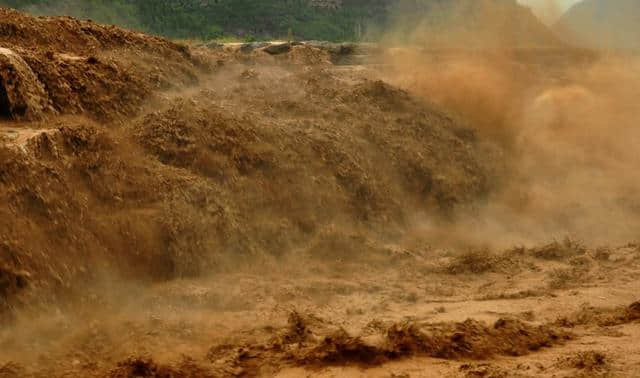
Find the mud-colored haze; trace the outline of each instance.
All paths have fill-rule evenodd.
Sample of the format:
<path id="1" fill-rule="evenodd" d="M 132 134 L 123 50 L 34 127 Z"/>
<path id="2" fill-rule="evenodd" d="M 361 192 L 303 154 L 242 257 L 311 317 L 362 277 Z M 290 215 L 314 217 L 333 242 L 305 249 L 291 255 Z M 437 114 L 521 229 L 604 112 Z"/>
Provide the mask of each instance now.
<path id="1" fill-rule="evenodd" d="M 394 16 L 397 22 L 378 43 L 282 42 L 253 43 L 181 42 L 66 17 L 34 17 L 0 7 L 0 269 L 0 378 L 83 377 L 103 378 L 319 377 L 373 378 L 444 377 L 635 377 L 640 363 L 640 169 L 640 106 L 640 58 L 631 51 L 578 47 L 546 25 L 570 4 L 531 0 L 544 22 L 514 0 L 405 1 Z"/>
<path id="2" fill-rule="evenodd" d="M 550 25 L 554 23 L 560 18 L 562 14 L 572 6 L 581 1 L 582 0 L 518 0 L 519 3 L 531 8 L 537 17 L 547 24 Z"/>
<path id="3" fill-rule="evenodd" d="M 568 235 L 592 242 L 623 241 L 636 238 L 640 223 L 640 203 L 634 194 L 640 190 L 640 174 L 635 168 L 640 163 L 637 150 L 640 134 L 637 130 L 640 109 L 634 105 L 640 90 L 640 61 L 632 55 L 610 55 L 574 48 L 546 33 L 543 28 L 535 29 L 530 34 L 522 33 L 518 27 L 512 32 L 502 29 L 505 18 L 517 19 L 516 24 L 536 24 L 523 12 L 506 8 L 499 9 L 491 2 L 477 2 L 477 13 L 485 17 L 471 29 L 461 31 L 455 26 L 441 30 L 440 41 L 447 40 L 449 44 L 433 45 L 428 21 L 416 28 L 409 41 L 412 48 L 396 50 L 388 55 L 390 65 L 389 80 L 449 110 L 501 147 L 504 155 L 496 162 L 495 189 L 476 215 L 466 214 L 460 216 L 462 238 L 477 234 L 481 241 L 489 243 L 504 240 L 506 244 L 538 242 L 550 236 L 563 237 Z M 505 34 L 521 36 L 519 40 L 499 38 Z M 518 46 L 538 45 L 534 50 L 526 51 Z M 490 46 L 479 54 L 471 51 Z M 420 54 L 415 46 L 427 48 Z"/>

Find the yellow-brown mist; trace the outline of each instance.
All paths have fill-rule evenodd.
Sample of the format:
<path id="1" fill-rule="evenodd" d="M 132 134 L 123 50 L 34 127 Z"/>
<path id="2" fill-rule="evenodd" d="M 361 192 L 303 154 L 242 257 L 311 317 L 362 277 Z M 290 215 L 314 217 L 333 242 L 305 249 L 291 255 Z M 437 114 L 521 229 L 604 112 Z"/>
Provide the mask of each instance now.
<path id="1" fill-rule="evenodd" d="M 452 242 L 502 244 L 524 243 L 569 236 L 592 242 L 630 241 L 637 238 L 640 227 L 640 201 L 637 196 L 640 189 L 639 152 L 640 134 L 637 123 L 640 118 L 640 108 L 636 105 L 640 87 L 640 60 L 631 53 L 578 49 L 556 41 L 540 44 L 547 35 L 545 31 L 515 41 L 508 36 L 518 35 L 520 29 L 503 29 L 505 18 L 528 21 L 531 14 L 513 7 L 508 15 L 494 2 L 486 1 L 475 4 L 484 18 L 474 24 L 475 29 L 461 31 L 458 25 L 439 30 L 438 43 L 433 42 L 427 20 L 404 41 L 404 47 L 400 47 L 392 31 L 388 42 L 396 47 L 386 52 L 387 76 L 390 81 L 441 106 L 476 129 L 479 135 L 499 144 L 503 155 L 495 161 L 494 192 L 477 213 L 458 215 L 455 226 L 436 227 L 430 218 L 417 222 L 420 232 L 431 231 L 440 238 L 445 234 Z"/>

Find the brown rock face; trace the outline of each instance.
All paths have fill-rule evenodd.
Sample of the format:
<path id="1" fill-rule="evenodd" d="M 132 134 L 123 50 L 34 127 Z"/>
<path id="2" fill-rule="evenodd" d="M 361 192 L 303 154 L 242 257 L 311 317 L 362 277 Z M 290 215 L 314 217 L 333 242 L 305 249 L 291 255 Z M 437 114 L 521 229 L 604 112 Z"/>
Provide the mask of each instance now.
<path id="1" fill-rule="evenodd" d="M 48 97 L 42 84 L 24 60 L 12 50 L 5 48 L 0 48 L 0 117 L 8 119 L 21 120 L 36 120 L 41 118 L 47 107 L 48 101 Z"/>

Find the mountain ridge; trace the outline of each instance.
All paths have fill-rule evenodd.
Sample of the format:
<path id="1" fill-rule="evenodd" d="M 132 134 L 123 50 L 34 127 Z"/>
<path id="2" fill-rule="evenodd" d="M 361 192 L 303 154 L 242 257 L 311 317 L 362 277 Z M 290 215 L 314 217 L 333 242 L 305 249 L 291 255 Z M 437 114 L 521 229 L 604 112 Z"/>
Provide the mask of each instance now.
<path id="1" fill-rule="evenodd" d="M 636 0 L 583 0 L 570 8 L 553 27 L 553 30 L 565 40 L 583 47 L 622 49 L 640 49 L 640 3 Z"/>

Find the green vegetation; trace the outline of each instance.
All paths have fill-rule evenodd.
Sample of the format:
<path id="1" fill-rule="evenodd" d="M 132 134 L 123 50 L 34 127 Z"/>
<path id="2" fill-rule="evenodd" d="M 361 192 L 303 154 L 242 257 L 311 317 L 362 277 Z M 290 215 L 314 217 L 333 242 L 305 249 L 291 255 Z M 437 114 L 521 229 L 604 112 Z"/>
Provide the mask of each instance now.
<path id="1" fill-rule="evenodd" d="M 481 41 L 485 43 L 510 41 L 543 44 L 556 39 L 550 31 L 514 0 L 483 2 L 474 0 L 111 0 L 0 0 L 0 4 L 39 15 L 66 15 L 118 25 L 176 39 L 195 40 L 249 41 L 278 39 L 293 40 L 363 41 L 379 40 L 382 35 L 396 42 L 404 40 L 431 45 L 444 44 L 449 45 L 470 40 Z"/>
<path id="2" fill-rule="evenodd" d="M 93 19 L 103 23 L 114 24 L 130 28 L 140 28 L 141 26 L 138 17 L 138 8 L 135 1 L 127 0 L 0 0 L 0 6 L 9 7 L 39 15 L 67 15 L 83 19 Z"/>
<path id="3" fill-rule="evenodd" d="M 389 21 L 389 0 L 342 0 L 342 6 L 334 8 L 313 6 L 310 0 L 0 0 L 0 5 L 10 7 L 40 15 L 68 15 L 80 18 L 89 18 L 99 22 L 110 23 L 175 38 L 221 39 L 235 37 L 247 40 L 283 38 L 311 39 L 339 41 L 373 38 L 376 30 Z M 429 0 L 406 0 L 415 3 Z"/>

